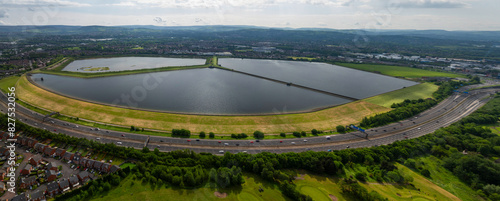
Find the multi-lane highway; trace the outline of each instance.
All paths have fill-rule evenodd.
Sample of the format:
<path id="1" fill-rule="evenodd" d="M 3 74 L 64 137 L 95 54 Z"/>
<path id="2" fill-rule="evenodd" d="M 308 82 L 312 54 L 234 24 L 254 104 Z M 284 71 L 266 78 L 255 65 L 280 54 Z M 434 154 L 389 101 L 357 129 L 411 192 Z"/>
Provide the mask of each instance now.
<path id="1" fill-rule="evenodd" d="M 228 140 L 192 139 L 151 136 L 148 145 L 149 149 L 157 148 L 161 151 L 169 151 L 183 149 L 191 149 L 197 152 L 207 152 L 217 154 L 243 152 L 251 153 L 268 152 L 280 153 L 287 152 L 298 152 L 310 150 L 319 151 L 335 150 L 342 149 L 377 146 L 411 138 L 415 138 L 432 132 L 441 127 L 447 126 L 472 113 L 486 103 L 499 89 L 482 89 L 470 91 L 468 94 L 456 93 L 432 108 L 412 118 L 385 126 L 366 130 L 366 133 L 355 132 L 330 136 L 328 140 L 327 136 L 299 138 L 267 140 L 257 141 L 253 139 L 239 140 Z M 35 127 L 42 128 L 50 131 L 107 143 L 114 143 L 120 146 L 127 146 L 142 149 L 149 136 L 144 135 L 98 129 L 91 127 L 70 123 L 52 118 L 42 121 L 43 116 L 16 103 L 16 117 L 25 123 Z M 7 98 L 4 93 L 0 93 L 0 111 L 5 114 Z M 368 138 L 364 137 L 368 134 Z"/>

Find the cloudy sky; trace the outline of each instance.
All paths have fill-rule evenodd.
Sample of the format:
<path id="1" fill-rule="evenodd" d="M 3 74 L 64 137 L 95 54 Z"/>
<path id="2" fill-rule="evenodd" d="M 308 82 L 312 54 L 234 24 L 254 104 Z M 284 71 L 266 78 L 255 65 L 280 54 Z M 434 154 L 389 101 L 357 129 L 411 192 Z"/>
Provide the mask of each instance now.
<path id="1" fill-rule="evenodd" d="M 208 25 L 251 25 L 273 27 L 289 27 L 293 28 L 310 27 L 342 29 L 433 29 L 456 30 L 500 30 L 499 0 L 112 0 L 108 1 L 100 0 L 0 0 L 0 24 L 9 25 L 144 25 L 171 26 Z"/>

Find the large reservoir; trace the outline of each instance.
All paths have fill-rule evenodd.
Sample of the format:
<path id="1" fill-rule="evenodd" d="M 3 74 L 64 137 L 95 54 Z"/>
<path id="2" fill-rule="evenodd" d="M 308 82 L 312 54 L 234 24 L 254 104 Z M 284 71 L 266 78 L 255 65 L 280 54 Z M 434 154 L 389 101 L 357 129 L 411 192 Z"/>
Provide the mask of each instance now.
<path id="1" fill-rule="evenodd" d="M 226 68 L 234 69 L 235 71 L 212 68 L 207 68 L 116 76 L 92 78 L 88 79 L 46 74 L 32 74 L 31 79 L 38 85 L 49 90 L 66 96 L 104 104 L 117 105 L 122 107 L 179 113 L 217 115 L 255 115 L 306 112 L 334 106 L 350 102 L 354 99 L 361 99 L 418 84 L 415 82 L 323 63 L 265 60 L 241 59 L 219 59 L 219 64 Z M 162 60 L 170 58 L 121 57 L 96 64 L 97 60 L 79 60 L 72 63 L 79 62 L 78 66 L 95 66 L 106 65 L 115 70 L 130 69 L 133 63 L 135 69 L 167 66 Z M 169 63 L 173 66 L 182 66 L 204 64 L 205 59 L 182 60 L 188 63 Z M 256 76 L 246 75 L 237 71 L 248 73 Z M 289 86 L 282 83 L 294 83 Z M 293 85 L 300 85 L 305 87 L 298 87 Z M 350 101 L 344 97 L 351 97 Z M 71 68 L 70 64 L 65 69 Z M 270 80 L 284 81 L 279 82 Z"/>
<path id="2" fill-rule="evenodd" d="M 72 62 L 66 66 L 63 70 L 64 71 L 91 73 L 114 71 L 134 70 L 141 69 L 145 69 L 165 67 L 188 66 L 197 65 L 201 65 L 205 64 L 206 59 L 192 58 L 174 58 L 152 57 L 118 57 L 114 58 L 103 58 L 91 59 L 77 60 Z"/>

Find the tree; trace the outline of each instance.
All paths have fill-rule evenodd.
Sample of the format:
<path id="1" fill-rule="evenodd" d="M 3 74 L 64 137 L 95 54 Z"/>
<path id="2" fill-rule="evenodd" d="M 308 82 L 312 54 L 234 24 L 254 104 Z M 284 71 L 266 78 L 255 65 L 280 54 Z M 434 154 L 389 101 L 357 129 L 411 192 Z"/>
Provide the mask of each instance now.
<path id="1" fill-rule="evenodd" d="M 253 135 L 254 135 L 254 138 L 259 139 L 265 138 L 264 137 L 264 133 L 260 131 L 255 131 Z"/>
<path id="2" fill-rule="evenodd" d="M 209 133 L 209 138 L 214 138 L 215 136 L 216 135 L 212 132 Z"/>
<path id="3" fill-rule="evenodd" d="M 300 132 L 293 132 L 293 136 L 300 138 L 301 136 Z"/>
<path id="4" fill-rule="evenodd" d="M 206 135 L 204 131 L 201 131 L 199 134 L 200 139 L 201 138 L 205 138 Z"/>
<path id="5" fill-rule="evenodd" d="M 336 128 L 337 132 L 341 133 L 345 133 L 346 131 L 345 127 L 341 125 L 340 125 L 336 126 Z"/>
<path id="6" fill-rule="evenodd" d="M 319 133 L 317 129 L 312 129 L 311 132 L 313 135 L 317 135 Z"/>
<path id="7" fill-rule="evenodd" d="M 281 138 L 282 137 L 286 137 L 286 134 L 284 133 L 280 133 Z"/>
<path id="8" fill-rule="evenodd" d="M 421 172 L 422 175 L 426 177 L 430 177 L 430 171 L 426 169 L 422 169 Z"/>
<path id="9" fill-rule="evenodd" d="M 306 136 L 306 132 L 305 131 L 301 131 L 301 135 L 305 137 Z"/>

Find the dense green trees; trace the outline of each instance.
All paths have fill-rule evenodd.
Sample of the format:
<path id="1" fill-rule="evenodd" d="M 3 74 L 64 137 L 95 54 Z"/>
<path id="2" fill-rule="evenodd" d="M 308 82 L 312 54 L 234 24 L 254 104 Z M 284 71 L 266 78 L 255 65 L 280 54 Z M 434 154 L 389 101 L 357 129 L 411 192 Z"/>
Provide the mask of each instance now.
<path id="1" fill-rule="evenodd" d="M 341 125 L 337 125 L 339 126 L 336 126 L 336 131 L 340 133 L 345 133 L 346 131 L 345 127 Z"/>
<path id="2" fill-rule="evenodd" d="M 264 137 L 264 133 L 260 131 L 255 131 L 253 134 L 254 138 L 259 139 L 263 139 Z"/>
<path id="3" fill-rule="evenodd" d="M 177 137 L 189 137 L 191 136 L 191 132 L 189 130 L 183 129 L 172 129 L 172 136 Z"/>

